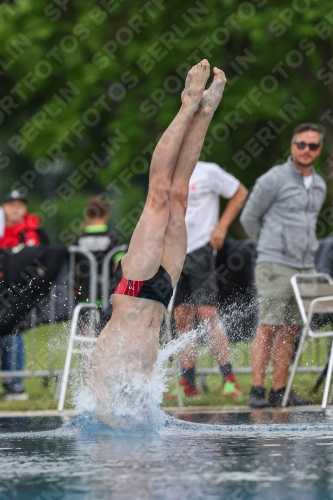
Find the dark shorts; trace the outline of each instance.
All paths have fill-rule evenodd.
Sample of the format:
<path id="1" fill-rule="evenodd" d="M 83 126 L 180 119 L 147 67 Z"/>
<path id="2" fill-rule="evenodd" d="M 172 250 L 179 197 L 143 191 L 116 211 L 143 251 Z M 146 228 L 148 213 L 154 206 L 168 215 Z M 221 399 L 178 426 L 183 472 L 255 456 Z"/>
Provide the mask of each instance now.
<path id="1" fill-rule="evenodd" d="M 217 305 L 217 297 L 218 287 L 216 274 L 214 269 L 215 265 L 215 256 L 211 246 L 208 244 L 203 247 L 194 251 L 186 256 L 185 263 L 176 288 L 176 293 L 173 305 L 176 306 L 186 304 L 192 304 L 197 306 L 202 305 Z"/>

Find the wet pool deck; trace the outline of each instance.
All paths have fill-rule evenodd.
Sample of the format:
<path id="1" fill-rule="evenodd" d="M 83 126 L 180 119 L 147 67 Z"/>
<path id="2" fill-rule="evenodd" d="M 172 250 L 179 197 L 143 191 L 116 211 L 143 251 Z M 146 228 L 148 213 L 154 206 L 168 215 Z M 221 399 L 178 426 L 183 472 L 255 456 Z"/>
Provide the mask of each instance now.
<path id="1" fill-rule="evenodd" d="M 178 414 L 219 413 L 247 413 L 255 411 L 247 406 L 185 406 L 183 407 L 161 407 L 164 411 L 172 415 Z M 77 413 L 73 408 L 72 410 L 65 410 L 61 413 L 56 410 L 17 411 L 0 411 L 0 418 L 17 417 L 67 416 L 75 417 Z M 309 406 L 305 406 L 281 408 L 276 409 L 270 408 L 266 408 L 259 410 L 254 410 L 261 412 L 279 412 L 277 413 L 286 412 L 322 412 L 324 411 L 333 412 L 333 405 L 329 406 L 326 410 L 322 410 L 321 405 L 313 405 Z"/>

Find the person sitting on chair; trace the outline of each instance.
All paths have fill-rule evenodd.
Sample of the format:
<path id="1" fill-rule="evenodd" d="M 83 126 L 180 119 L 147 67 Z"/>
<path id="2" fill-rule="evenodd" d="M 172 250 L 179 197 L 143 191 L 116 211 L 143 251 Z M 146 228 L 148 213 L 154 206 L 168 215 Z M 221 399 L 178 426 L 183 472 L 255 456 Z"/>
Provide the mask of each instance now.
<path id="1" fill-rule="evenodd" d="M 110 251 L 122 243 L 121 237 L 114 231 L 109 229 L 107 224 L 111 215 L 110 207 L 106 198 L 102 194 L 88 199 L 86 207 L 86 215 L 83 227 L 83 232 L 78 237 L 75 243 L 78 247 L 93 253 L 97 261 L 98 286 L 97 293 L 97 305 L 99 308 L 99 314 L 100 320 L 97 328 L 96 335 L 103 328 L 111 317 L 112 311 L 111 304 L 104 311 L 102 308 L 102 288 L 101 284 L 103 260 Z M 78 256 L 76 260 L 76 267 L 75 272 L 76 282 L 75 286 L 76 296 L 80 302 L 89 302 L 90 268 L 89 263 L 84 256 Z M 125 252 L 121 251 L 116 253 L 112 258 L 110 264 L 110 277 L 113 277 L 116 266 L 121 258 L 123 257 Z"/>
<path id="2" fill-rule="evenodd" d="M 107 253 L 114 248 L 122 243 L 121 237 L 114 230 L 109 230 L 107 224 L 111 214 L 109 204 L 104 196 L 100 195 L 91 198 L 87 201 L 86 210 L 86 217 L 83 226 L 83 233 L 77 237 L 75 244 L 81 248 L 92 252 L 97 260 L 98 268 L 98 275 L 102 275 L 102 268 L 103 260 Z M 80 257 L 76 267 L 77 287 L 77 291 L 80 302 L 89 300 L 89 278 L 90 270 L 87 261 L 84 257 Z M 113 275 L 117 262 L 123 257 L 124 253 L 121 253 L 113 257 L 111 265 L 111 275 Z M 98 299 L 101 299 L 101 291 L 99 286 L 98 293 Z"/>

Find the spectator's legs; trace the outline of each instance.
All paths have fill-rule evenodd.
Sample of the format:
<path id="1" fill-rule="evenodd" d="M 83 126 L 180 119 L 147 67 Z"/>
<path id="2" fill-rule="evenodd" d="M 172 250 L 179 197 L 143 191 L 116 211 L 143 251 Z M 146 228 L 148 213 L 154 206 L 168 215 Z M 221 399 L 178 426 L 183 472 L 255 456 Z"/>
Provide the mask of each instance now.
<path id="1" fill-rule="evenodd" d="M 253 383 L 250 394 L 249 405 L 254 408 L 261 408 L 269 406 L 277 407 L 281 406 L 285 389 L 289 366 L 291 361 L 296 337 L 301 327 L 291 324 L 276 326 L 261 324 L 258 328 L 252 344 L 252 377 Z M 267 366 L 270 357 L 272 357 L 273 363 L 273 378 L 271 390 L 267 399 L 265 398 L 264 383 L 264 379 Z M 288 404 L 299 406 L 310 404 L 308 400 L 302 398 L 291 392 L 289 397 Z"/>
<path id="2" fill-rule="evenodd" d="M 228 339 L 225 331 L 220 320 L 217 308 L 214 306 L 198 306 L 197 310 L 200 321 L 206 326 L 208 343 L 214 357 L 219 366 L 231 363 L 230 350 Z"/>
<path id="3" fill-rule="evenodd" d="M 225 331 L 221 322 L 217 308 L 214 306 L 197 306 L 196 309 L 200 322 L 204 325 L 207 333 L 208 344 L 223 376 L 224 384 L 224 397 L 235 397 L 239 395 L 240 389 L 234 376 L 232 370 L 229 342 Z M 194 386 L 194 380 L 197 357 L 197 343 L 191 342 L 184 350 L 180 352 L 179 358 L 184 378 L 189 386 Z M 193 328 L 195 319 L 195 310 L 193 306 L 189 305 L 180 305 L 175 308 L 174 313 L 177 329 L 178 336 L 180 336 Z M 233 385 L 227 387 L 226 382 Z"/>
<path id="4" fill-rule="evenodd" d="M 252 342 L 252 347 L 251 351 L 252 355 L 252 385 L 258 387 L 264 387 L 264 380 L 267 367 L 269 360 L 270 360 L 274 337 L 275 327 L 271 325 L 265 325 L 263 324 L 259 326 Z"/>
<path id="5" fill-rule="evenodd" d="M 223 380 L 223 397 L 239 397 L 241 390 L 233 373 L 231 361 L 231 355 L 229 343 L 227 336 L 219 316 L 218 309 L 214 306 L 198 306 L 197 308 L 199 319 L 206 327 L 208 344 L 213 355 L 219 367 Z"/>
<path id="6" fill-rule="evenodd" d="M 296 337 L 301 327 L 294 325 L 284 325 L 277 328 L 272 349 L 273 369 L 273 374 L 272 389 L 276 391 L 286 386 L 286 382 L 288 373 L 288 369 L 291 362 Z"/>
<path id="7" fill-rule="evenodd" d="M 18 333 L 5 336 L 2 340 L 2 370 L 7 371 L 23 371 L 24 367 L 24 344 L 23 333 Z M 23 392 L 23 379 L 20 377 L 11 378 L 9 377 L 3 380 L 4 387 L 10 389 L 14 392 Z"/>
<path id="8" fill-rule="evenodd" d="M 193 306 L 188 304 L 183 304 L 185 305 L 180 305 L 174 308 L 174 316 L 176 324 L 177 336 L 179 337 L 187 332 L 191 331 L 194 327 L 195 317 L 195 310 Z M 187 345 L 185 350 L 183 350 L 179 353 L 179 357 L 180 363 L 182 370 L 191 370 L 195 369 L 197 357 L 197 342 L 193 341 Z"/>

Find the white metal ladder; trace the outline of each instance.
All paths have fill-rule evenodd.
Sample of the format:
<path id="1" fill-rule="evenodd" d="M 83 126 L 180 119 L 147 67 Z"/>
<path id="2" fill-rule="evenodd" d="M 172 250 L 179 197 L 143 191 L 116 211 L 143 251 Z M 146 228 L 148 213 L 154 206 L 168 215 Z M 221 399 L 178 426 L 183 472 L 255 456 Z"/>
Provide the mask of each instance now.
<path id="1" fill-rule="evenodd" d="M 97 337 L 87 336 L 81 335 L 77 335 L 77 329 L 79 321 L 80 312 L 84 309 L 97 309 L 96 304 L 88 303 L 86 304 L 81 304 L 77 305 L 74 309 L 71 325 L 68 347 L 66 357 L 64 369 L 61 380 L 60 389 L 60 395 L 58 403 L 58 410 L 59 412 L 63 411 L 67 389 L 69 379 L 72 357 L 74 353 L 82 354 L 82 348 L 74 348 L 75 342 L 95 344 L 97 340 Z"/>

